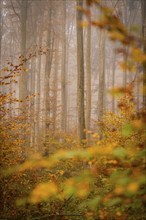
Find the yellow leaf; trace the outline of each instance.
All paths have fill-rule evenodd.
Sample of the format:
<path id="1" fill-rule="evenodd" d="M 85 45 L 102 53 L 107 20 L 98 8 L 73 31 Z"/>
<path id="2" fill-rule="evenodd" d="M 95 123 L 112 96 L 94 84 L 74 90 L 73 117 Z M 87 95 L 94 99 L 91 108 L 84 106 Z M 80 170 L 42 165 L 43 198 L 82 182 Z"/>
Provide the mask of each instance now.
<path id="1" fill-rule="evenodd" d="M 133 182 L 134 183 L 130 183 L 127 187 L 127 190 L 130 192 L 134 193 L 137 192 L 138 188 L 139 190 L 139 185 L 138 184 Z"/>
<path id="2" fill-rule="evenodd" d="M 77 186 L 77 196 L 81 198 L 85 197 L 85 195 L 86 197 L 89 192 L 89 187 L 90 189 L 89 183 L 85 182 L 84 183 L 82 182 L 80 183 L 78 183 Z"/>
<path id="3" fill-rule="evenodd" d="M 134 60 L 135 61 L 139 63 L 141 63 L 146 62 L 146 55 L 142 52 L 143 51 L 138 48 L 133 48 L 131 52 L 132 57 Z"/>
<path id="4" fill-rule="evenodd" d="M 120 68 L 124 71 L 135 72 L 136 71 L 136 67 L 135 64 L 134 64 L 131 62 L 127 62 L 129 61 L 125 62 L 119 62 L 119 64 Z"/>
<path id="5" fill-rule="evenodd" d="M 56 194 L 57 192 L 57 185 L 55 183 L 51 182 L 46 182 L 48 183 L 42 183 L 38 184 L 34 190 L 32 192 L 30 198 L 30 202 L 35 204 L 36 203 L 47 200 L 50 197 Z"/>
<path id="6" fill-rule="evenodd" d="M 87 129 L 84 131 L 88 134 L 92 134 L 92 131 L 91 130 L 87 130 Z"/>
<path id="7" fill-rule="evenodd" d="M 91 136 L 94 138 L 99 138 L 99 134 L 95 133 Z"/>
<path id="8" fill-rule="evenodd" d="M 139 129 L 144 127 L 143 121 L 141 120 L 137 120 L 139 119 L 133 121 L 133 125 L 134 127 Z"/>
<path id="9" fill-rule="evenodd" d="M 64 171 L 62 170 L 58 172 L 62 175 L 64 174 Z"/>
<path id="10" fill-rule="evenodd" d="M 123 193 L 125 189 L 124 187 L 120 186 L 119 186 L 115 188 L 114 192 L 118 195 L 124 194 Z"/>
<path id="11" fill-rule="evenodd" d="M 85 21 L 81 22 L 80 21 L 80 26 L 83 27 L 88 27 L 89 26 L 89 22 Z"/>
<path id="12" fill-rule="evenodd" d="M 116 160 L 112 160 L 108 161 L 109 164 L 113 164 L 114 165 L 118 164 L 118 161 Z"/>
<path id="13" fill-rule="evenodd" d="M 118 216 L 121 216 L 122 214 L 122 213 L 118 211 L 119 212 L 116 212 L 117 217 Z"/>
<path id="14" fill-rule="evenodd" d="M 118 31 L 112 31 L 111 33 L 110 31 L 110 36 L 111 40 L 118 40 L 123 41 L 125 38 L 125 36 L 121 33 Z"/>

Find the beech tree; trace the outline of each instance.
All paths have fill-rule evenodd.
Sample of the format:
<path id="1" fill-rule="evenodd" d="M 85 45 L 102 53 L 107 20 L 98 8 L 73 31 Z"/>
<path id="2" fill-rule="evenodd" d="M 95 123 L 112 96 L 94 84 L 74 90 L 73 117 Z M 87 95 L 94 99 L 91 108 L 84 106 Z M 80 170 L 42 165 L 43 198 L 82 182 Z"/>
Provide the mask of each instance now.
<path id="1" fill-rule="evenodd" d="M 27 76 L 25 70 L 26 66 L 24 61 L 23 60 L 25 59 L 26 55 L 26 42 L 27 38 L 26 40 L 27 28 L 27 14 L 28 0 L 24 1 L 22 0 L 18 3 L 20 3 L 20 18 L 21 34 L 21 54 L 22 62 L 24 62 L 24 64 L 22 68 L 22 74 L 20 75 L 19 84 L 19 96 L 20 100 L 24 100 L 28 94 L 27 87 Z"/>
<path id="2" fill-rule="evenodd" d="M 100 31 L 99 48 L 99 86 L 98 90 L 99 88 L 98 97 L 98 120 L 101 120 L 103 115 L 104 107 L 104 103 L 105 87 L 105 31 Z"/>
<path id="3" fill-rule="evenodd" d="M 146 64 L 145 28 L 146 18 L 145 13 L 146 7 L 145 0 L 37 0 L 0 0 L 0 113 L 0 138 L 2 175 L 0 176 L 1 194 L 0 209 L 1 207 L 0 219 L 58 219 L 112 219 L 119 220 L 144 219 L 144 208 L 145 200 L 144 191 L 145 177 L 144 173 L 145 155 L 145 111 L 142 105 L 146 102 L 145 88 Z"/>
<path id="4" fill-rule="evenodd" d="M 53 12 L 52 1 L 49 1 L 48 15 L 47 17 L 49 22 L 47 24 L 47 38 L 46 36 L 47 45 L 48 49 L 49 49 L 47 54 L 46 55 L 45 72 L 45 88 L 44 92 L 45 104 L 45 133 L 49 128 L 51 123 L 50 112 L 51 111 L 50 107 L 51 103 L 50 98 L 50 81 L 52 66 L 53 55 L 54 41 L 53 24 Z"/>
<path id="5" fill-rule="evenodd" d="M 1 43 L 2 39 L 2 1 L 0 1 L 0 68 L 1 66 L 1 54 L 2 56 L 1 51 L 1 47 L 2 41 Z"/>
<path id="6" fill-rule="evenodd" d="M 86 39 L 87 43 L 86 44 L 86 48 L 87 46 L 86 51 L 86 129 L 89 130 L 90 130 L 91 116 L 91 97 L 92 99 L 91 92 L 91 27 L 89 24 L 87 28 Z"/>
<path id="7" fill-rule="evenodd" d="M 77 90 L 78 102 L 78 128 L 79 136 L 80 140 L 85 139 L 85 131 L 84 133 L 85 125 L 85 116 L 84 99 L 84 58 L 83 41 L 83 29 L 81 25 L 82 17 L 83 15 L 81 10 L 79 9 L 83 7 L 83 1 L 81 0 L 77 0 L 77 8 L 78 6 L 77 15 L 77 62 L 78 80 Z"/>
<path id="8" fill-rule="evenodd" d="M 143 46 L 143 50 L 146 55 L 146 12 L 145 14 L 146 8 L 146 2 L 145 0 L 141 0 L 141 4 L 142 18 L 142 30 Z M 143 65 L 143 104 L 146 109 L 146 61 Z"/>
<path id="9" fill-rule="evenodd" d="M 66 54 L 66 42 L 67 44 L 66 37 L 66 0 L 64 0 L 63 5 L 63 30 L 62 47 L 62 62 L 61 79 L 61 86 L 62 94 L 61 98 L 62 102 L 62 106 L 61 121 L 61 125 L 62 131 L 66 131 L 67 121 L 67 93 L 66 89 L 67 91 L 66 84 L 67 84 L 66 77 L 67 72 L 66 71 L 66 61 L 67 63 Z"/>

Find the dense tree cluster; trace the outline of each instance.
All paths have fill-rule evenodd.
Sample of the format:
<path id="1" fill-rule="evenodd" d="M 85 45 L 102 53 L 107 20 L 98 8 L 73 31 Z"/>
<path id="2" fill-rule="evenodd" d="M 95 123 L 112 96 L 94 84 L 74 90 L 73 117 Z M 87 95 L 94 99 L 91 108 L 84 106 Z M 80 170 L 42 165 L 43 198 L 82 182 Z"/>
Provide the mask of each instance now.
<path id="1" fill-rule="evenodd" d="M 74 219 L 83 219 L 140 220 L 144 219 L 144 207 L 145 199 L 144 190 L 145 178 L 144 174 L 146 97 L 146 4 L 145 0 L 41 0 L 0 0 L 0 137 L 2 174 L 0 178 L 2 198 L 0 204 L 2 211 L 0 215 L 0 219 Z"/>

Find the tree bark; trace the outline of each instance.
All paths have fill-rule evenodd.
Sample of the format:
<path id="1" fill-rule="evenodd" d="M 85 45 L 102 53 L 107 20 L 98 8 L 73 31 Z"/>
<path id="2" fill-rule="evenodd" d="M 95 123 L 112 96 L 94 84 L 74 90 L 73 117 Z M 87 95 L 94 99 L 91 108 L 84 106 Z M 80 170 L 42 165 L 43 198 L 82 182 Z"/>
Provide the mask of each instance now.
<path id="1" fill-rule="evenodd" d="M 82 12 L 79 10 L 77 10 L 77 61 L 78 79 L 77 85 L 78 107 L 78 128 L 79 138 L 80 140 L 85 139 L 85 135 L 84 131 L 85 127 L 85 122 L 84 105 L 84 59 L 83 42 L 83 29 L 80 25 L 80 23 L 82 20 Z M 83 1 L 81 0 L 77 0 L 77 6 L 83 7 Z"/>
<path id="2" fill-rule="evenodd" d="M 20 8 L 21 14 L 20 20 L 21 18 L 21 56 L 23 56 L 22 59 L 26 57 L 26 30 L 27 14 L 27 8 L 28 0 L 23 1 L 23 0 L 21 2 Z M 22 100 L 23 101 L 26 97 L 28 93 L 27 90 L 27 75 L 25 71 L 26 66 L 24 61 L 24 64 L 22 68 L 22 70 L 19 81 L 19 96 L 20 100 Z"/>
<path id="3" fill-rule="evenodd" d="M 57 98 L 58 82 L 58 74 L 59 58 L 59 51 L 58 53 L 59 43 L 57 38 L 56 40 L 57 42 L 56 43 L 55 58 L 55 65 L 54 70 L 53 85 L 53 99 L 54 97 L 53 102 L 53 115 L 52 117 L 53 125 L 52 127 L 55 132 L 57 120 Z"/>
<path id="4" fill-rule="evenodd" d="M 41 96 L 41 92 L 40 88 L 41 84 L 41 65 L 42 57 L 40 57 L 42 56 L 38 57 L 37 68 L 37 76 L 36 91 L 36 116 L 37 117 L 36 132 L 37 142 L 39 146 L 40 144 L 41 139 L 40 134 L 40 123 L 41 125 L 40 118 L 40 110 Z M 41 48 L 42 44 L 42 36 L 40 36 L 39 39 L 39 45 Z"/>
<path id="5" fill-rule="evenodd" d="M 112 71 L 112 88 L 114 88 L 115 84 L 115 76 L 116 62 L 116 56 L 115 51 L 113 55 L 113 59 L 112 66 L 113 64 L 112 68 L 113 66 Z M 115 112 L 115 97 L 113 94 L 112 99 L 112 112 Z"/>
<path id="6" fill-rule="evenodd" d="M 87 29 L 87 41 L 86 58 L 86 129 L 89 130 L 90 130 L 91 113 L 91 25 L 89 25 Z"/>
<path id="7" fill-rule="evenodd" d="M 53 52 L 54 37 L 52 31 L 52 6 L 51 2 L 50 2 L 48 14 L 49 24 L 47 32 L 47 45 L 49 50 L 46 56 L 45 73 L 45 85 L 44 92 L 45 110 L 45 132 L 46 134 L 46 130 L 50 128 L 51 119 L 50 118 L 50 78 L 52 66 Z"/>
<path id="8" fill-rule="evenodd" d="M 141 4 L 142 18 L 142 30 L 143 46 L 143 50 L 146 55 L 146 2 L 145 0 L 141 0 Z M 144 62 L 143 67 L 143 106 L 146 110 L 146 62 Z"/>
<path id="9" fill-rule="evenodd" d="M 2 37 L 2 1 L 0 1 L 0 70 L 1 68 L 1 57 L 2 59 L 1 55 L 2 55 L 1 51 Z"/>
<path id="10" fill-rule="evenodd" d="M 63 36 L 62 53 L 62 64 L 61 81 L 61 94 L 62 106 L 61 127 L 62 131 L 66 131 L 67 123 L 67 101 L 66 84 L 66 0 L 64 0 L 63 5 L 63 17 L 64 15 L 63 22 Z"/>
<path id="11" fill-rule="evenodd" d="M 101 29 L 100 34 L 100 38 L 99 55 L 99 84 L 98 101 L 98 120 L 101 120 L 103 115 L 104 107 L 104 101 L 105 85 L 105 31 L 102 31 Z"/>

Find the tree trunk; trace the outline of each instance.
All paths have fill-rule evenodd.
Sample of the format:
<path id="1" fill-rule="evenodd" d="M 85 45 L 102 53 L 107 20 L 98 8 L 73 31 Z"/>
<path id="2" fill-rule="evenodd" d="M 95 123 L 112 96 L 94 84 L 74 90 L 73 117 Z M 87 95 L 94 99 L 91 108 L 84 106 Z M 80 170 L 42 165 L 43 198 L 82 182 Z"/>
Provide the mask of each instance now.
<path id="1" fill-rule="evenodd" d="M 79 138 L 80 140 L 85 139 L 85 135 L 84 131 L 85 127 L 85 122 L 84 105 L 84 60 L 83 43 L 83 29 L 80 25 L 80 23 L 82 20 L 82 12 L 79 10 L 77 10 L 77 61 L 78 79 L 77 85 L 78 107 L 78 128 Z M 83 7 L 83 1 L 81 0 L 77 0 L 77 6 Z"/>
<path id="2" fill-rule="evenodd" d="M 113 66 L 112 71 L 112 89 L 115 85 L 115 76 L 116 62 L 116 56 L 115 51 L 113 55 L 113 59 L 112 66 L 113 64 L 112 68 Z M 115 97 L 113 94 L 112 99 L 112 111 L 114 114 L 115 110 Z"/>
<path id="3" fill-rule="evenodd" d="M 102 31 L 101 29 L 100 34 L 100 38 L 99 55 L 99 84 L 98 101 L 98 120 L 101 120 L 103 115 L 104 104 L 104 100 L 105 86 L 105 31 Z"/>
<path id="4" fill-rule="evenodd" d="M 91 114 L 91 26 L 89 25 L 87 29 L 87 41 L 86 58 L 86 129 L 89 130 L 90 130 L 90 126 Z"/>
<path id="5" fill-rule="evenodd" d="M 50 79 L 52 64 L 53 55 L 53 51 L 54 37 L 52 31 L 52 5 L 50 1 L 50 4 L 48 14 L 49 24 L 47 32 L 47 45 L 49 50 L 46 56 L 46 60 L 45 73 L 45 94 L 44 98 L 45 104 L 45 134 L 44 134 L 46 137 L 46 132 L 50 127 L 51 120 L 50 117 Z"/>
<path id="6" fill-rule="evenodd" d="M 2 54 L 1 51 L 2 37 L 2 1 L 0 1 L 0 70 L 2 68 L 1 63 Z"/>
<path id="7" fill-rule="evenodd" d="M 55 132 L 56 127 L 57 113 L 57 98 L 58 82 L 58 74 L 59 58 L 59 51 L 58 53 L 59 43 L 57 38 L 56 42 L 57 40 L 56 44 L 55 57 L 55 65 L 54 72 L 53 87 L 53 99 L 54 97 L 53 106 L 53 115 L 52 117 L 53 125 L 52 127 Z"/>
<path id="8" fill-rule="evenodd" d="M 36 132 L 37 142 L 39 146 L 40 144 L 41 139 L 40 134 L 40 115 L 41 117 L 40 113 L 41 93 L 40 95 L 41 89 L 40 91 L 41 79 L 41 62 L 42 57 L 40 57 L 42 56 L 38 57 L 37 68 L 37 80 L 36 93 L 37 97 L 36 95 L 36 117 L 37 117 Z M 39 38 L 39 45 L 41 48 L 42 44 L 42 34 Z"/>
<path id="9" fill-rule="evenodd" d="M 20 20 L 21 18 L 21 56 L 23 56 L 22 59 L 22 61 L 24 57 L 25 59 L 26 53 L 26 29 L 27 13 L 27 8 L 28 0 L 23 1 L 23 0 L 21 2 L 20 8 L 21 14 Z M 28 93 L 27 92 L 27 75 L 25 71 L 26 66 L 24 61 L 24 64 L 22 68 L 23 68 L 20 76 L 19 83 L 19 96 L 20 100 L 24 100 L 26 97 Z"/>
<path id="10" fill-rule="evenodd" d="M 66 0 L 64 0 L 63 5 L 63 17 L 64 15 L 63 22 L 63 36 L 62 53 L 62 64 L 61 81 L 61 89 L 62 93 L 61 94 L 62 106 L 61 123 L 61 127 L 62 131 L 66 131 L 67 121 L 67 102 L 66 85 Z"/>
<path id="11" fill-rule="evenodd" d="M 142 18 L 142 29 L 143 45 L 143 50 L 146 55 L 146 2 L 145 0 L 141 0 L 141 4 Z M 146 110 L 146 62 L 144 62 L 143 67 L 143 105 Z"/>

